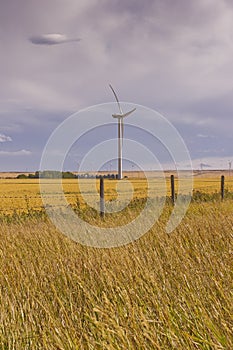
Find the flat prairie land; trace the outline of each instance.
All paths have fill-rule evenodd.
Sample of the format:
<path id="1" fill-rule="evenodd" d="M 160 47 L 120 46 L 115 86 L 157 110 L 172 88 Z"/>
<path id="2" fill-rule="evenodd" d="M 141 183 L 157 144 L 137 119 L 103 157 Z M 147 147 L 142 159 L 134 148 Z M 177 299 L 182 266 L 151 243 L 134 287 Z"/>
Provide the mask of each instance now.
<path id="1" fill-rule="evenodd" d="M 1 210 L 0 241 L 0 349 L 14 350 L 39 349 L 47 350 L 90 349 L 119 350 L 149 349 L 168 350 L 172 349 L 229 350 L 233 349 L 232 331 L 233 327 L 233 275 L 232 271 L 233 255 L 233 199 L 227 198 L 223 201 L 214 195 L 205 197 L 205 201 L 193 201 L 179 226 L 168 235 L 165 228 L 173 208 L 169 201 L 165 204 L 162 214 L 150 230 L 139 239 L 127 245 L 109 249 L 93 248 L 74 242 L 57 230 L 41 208 L 42 204 L 38 180 L 30 180 L 0 179 Z M 98 226 L 112 227 L 123 225 L 131 220 L 141 212 L 148 185 L 143 178 L 126 179 L 125 194 L 134 191 L 131 205 L 114 216 L 109 215 L 104 219 L 88 207 L 80 208 L 80 188 L 76 180 L 64 180 L 63 187 L 67 201 L 78 208 L 76 212 L 83 220 Z M 219 192 L 221 174 L 214 177 L 194 177 L 194 189 L 205 194 Z M 117 198 L 117 182 L 113 180 L 105 180 L 105 191 L 107 199 Z M 92 195 L 91 180 L 83 180 L 82 185 L 83 196 Z M 161 182 L 157 179 L 152 179 L 157 196 L 161 192 Z M 48 189 L 54 194 L 53 188 L 56 184 L 56 180 L 48 180 Z M 168 196 L 170 191 L 169 173 L 165 186 Z M 226 178 L 226 186 L 232 190 L 232 180 Z M 93 182 L 98 198 L 99 182 Z"/>
<path id="2" fill-rule="evenodd" d="M 125 198 L 146 198 L 148 195 L 148 189 L 150 189 L 150 197 L 170 196 L 171 191 L 170 178 L 171 172 L 166 172 L 165 177 L 161 174 L 157 173 L 149 174 L 148 179 L 135 176 L 119 181 L 105 179 L 105 196 L 106 200 L 117 200 L 120 191 L 121 194 L 121 200 Z M 2 179 L 0 181 L 0 215 L 7 213 L 27 211 L 31 209 L 37 210 L 41 210 L 43 207 L 38 179 Z M 62 179 L 63 190 L 68 204 L 75 206 L 78 201 L 82 205 L 87 200 L 97 203 L 99 199 L 99 180 L 91 179 Z M 175 172 L 175 189 L 177 194 L 179 188 L 180 193 L 185 194 L 190 194 L 193 186 L 194 193 L 197 191 L 208 194 L 220 193 L 220 186 L 221 172 L 206 172 L 206 177 L 202 174 L 194 173 L 193 180 L 193 185 L 190 176 L 181 176 L 178 181 Z M 57 191 L 57 187 L 58 181 L 48 179 L 44 180 L 47 185 L 46 189 L 50 195 L 54 196 L 56 203 L 59 203 L 60 194 Z M 225 176 L 225 188 L 227 192 L 233 192 L 233 176 L 228 177 L 228 171 Z"/>

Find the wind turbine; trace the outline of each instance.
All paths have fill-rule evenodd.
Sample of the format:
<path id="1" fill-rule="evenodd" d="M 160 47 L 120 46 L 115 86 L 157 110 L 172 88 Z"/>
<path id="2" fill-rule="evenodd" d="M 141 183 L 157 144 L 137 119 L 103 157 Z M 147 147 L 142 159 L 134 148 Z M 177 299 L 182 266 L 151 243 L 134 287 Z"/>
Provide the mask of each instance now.
<path id="1" fill-rule="evenodd" d="M 114 95 L 118 105 L 119 111 L 119 113 L 117 114 L 112 114 L 112 117 L 118 119 L 118 179 L 122 179 L 122 153 L 123 141 L 124 125 L 124 121 L 123 119 L 128 116 L 136 110 L 136 108 L 133 109 L 128 112 L 124 113 L 123 112 L 120 103 L 116 94 L 112 86 L 109 83 L 109 86 L 111 89 Z"/>
<path id="2" fill-rule="evenodd" d="M 232 161 L 230 161 L 228 162 L 229 168 L 229 175 L 230 177 L 231 171 Z"/>

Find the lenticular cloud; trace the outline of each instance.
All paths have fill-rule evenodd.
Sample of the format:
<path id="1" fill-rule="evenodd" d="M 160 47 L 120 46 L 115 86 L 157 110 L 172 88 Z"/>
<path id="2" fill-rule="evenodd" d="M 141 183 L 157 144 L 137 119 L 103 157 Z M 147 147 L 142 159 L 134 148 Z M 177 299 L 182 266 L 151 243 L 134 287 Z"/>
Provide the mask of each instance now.
<path id="1" fill-rule="evenodd" d="M 42 34 L 44 35 L 33 36 L 29 38 L 29 41 L 34 44 L 37 45 L 56 45 L 64 43 L 79 41 L 82 39 L 78 38 L 68 38 L 66 35 L 62 34 Z"/>

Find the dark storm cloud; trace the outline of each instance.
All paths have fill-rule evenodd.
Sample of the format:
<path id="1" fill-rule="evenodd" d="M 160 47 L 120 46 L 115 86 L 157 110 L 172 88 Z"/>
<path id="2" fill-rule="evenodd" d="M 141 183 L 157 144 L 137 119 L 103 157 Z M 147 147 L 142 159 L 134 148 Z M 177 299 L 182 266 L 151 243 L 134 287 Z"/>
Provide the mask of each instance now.
<path id="1" fill-rule="evenodd" d="M 43 0 L 39 2 L 35 0 L 7 1 L 0 1 L 0 31 L 1 59 L 0 70 L 1 77 L 0 94 L 0 129 L 2 133 L 12 135 L 13 142 L 1 144 L 14 147 L 17 139 L 18 149 L 29 149 L 24 140 L 30 140 L 30 150 L 37 142 L 37 150 L 51 130 L 51 124 L 56 125 L 74 111 L 94 104 L 114 101 L 107 85 L 111 81 L 121 100 L 139 103 L 158 110 L 177 126 L 185 140 L 194 142 L 190 145 L 191 153 L 197 154 L 196 149 L 212 151 L 212 155 L 220 154 L 222 147 L 226 155 L 231 152 L 232 108 L 233 43 L 233 6 L 231 0 L 144 0 L 78 0 Z M 32 138 L 29 131 L 41 124 L 41 134 Z M 196 136 L 199 135 L 214 135 L 215 140 Z M 77 45 L 71 39 L 80 37 L 84 39 Z M 48 45 L 56 45 L 56 50 L 47 50 Z M 59 45 L 67 42 L 71 43 L 65 46 Z M 40 33 L 36 37 L 32 33 Z"/>

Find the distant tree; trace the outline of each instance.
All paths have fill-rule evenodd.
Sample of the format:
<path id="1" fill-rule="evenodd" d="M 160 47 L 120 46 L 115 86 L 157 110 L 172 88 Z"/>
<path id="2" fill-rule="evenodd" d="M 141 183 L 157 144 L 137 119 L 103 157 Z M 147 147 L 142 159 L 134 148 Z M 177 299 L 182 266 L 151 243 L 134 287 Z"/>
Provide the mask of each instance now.
<path id="1" fill-rule="evenodd" d="M 63 171 L 62 176 L 64 179 L 76 178 L 76 175 L 71 172 L 67 171 L 68 172 L 64 172 Z"/>
<path id="2" fill-rule="evenodd" d="M 28 176 L 24 174 L 20 174 L 15 178 L 20 179 L 27 179 L 28 177 Z"/>
<path id="3" fill-rule="evenodd" d="M 36 171 L 35 174 L 35 178 L 39 178 L 40 176 L 40 171 Z"/>
<path id="4" fill-rule="evenodd" d="M 42 178 L 53 179 L 57 178 L 61 178 L 62 174 L 60 171 L 45 170 L 45 171 L 40 172 L 40 177 Z"/>
<path id="5" fill-rule="evenodd" d="M 52 179 L 61 178 L 61 177 L 66 179 L 77 178 L 77 176 L 71 172 L 70 171 L 64 172 L 50 170 L 46 170 L 44 171 L 36 171 L 34 177 L 35 178 L 41 178 Z"/>

